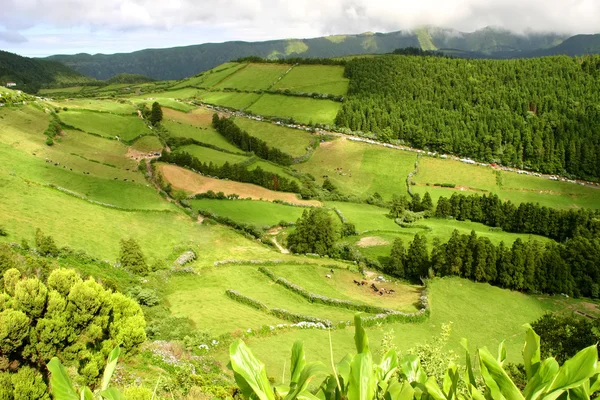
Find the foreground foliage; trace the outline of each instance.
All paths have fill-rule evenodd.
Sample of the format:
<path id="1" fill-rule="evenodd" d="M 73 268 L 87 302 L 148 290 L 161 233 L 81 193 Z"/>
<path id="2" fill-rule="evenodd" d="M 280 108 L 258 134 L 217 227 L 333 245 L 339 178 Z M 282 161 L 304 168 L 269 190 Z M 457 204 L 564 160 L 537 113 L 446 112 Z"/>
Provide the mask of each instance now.
<path id="1" fill-rule="evenodd" d="M 428 376 L 417 355 L 401 354 L 392 349 L 385 354 L 379 364 L 374 362 L 365 331 L 361 324 L 360 316 L 355 316 L 356 329 L 355 340 L 357 355 L 347 355 L 337 364 L 332 363 L 333 373 L 321 362 L 306 363 L 302 342 L 296 342 L 292 350 L 289 384 L 272 387 L 268 379 L 264 364 L 257 360 L 240 339 L 230 346 L 230 366 L 241 392 L 248 398 L 267 400 L 283 398 L 287 400 L 296 399 L 319 399 L 326 400 L 351 399 L 433 399 L 437 400 L 466 399 L 553 399 L 561 398 L 587 399 L 600 388 L 600 374 L 597 370 L 598 356 L 596 346 L 590 346 L 580 351 L 561 366 L 554 358 L 540 359 L 540 339 L 530 326 L 527 330 L 523 354 L 527 383 L 522 392 L 503 369 L 506 353 L 503 343 L 499 347 L 498 356 L 494 357 L 485 347 L 477 351 L 478 369 L 474 366 L 466 341 L 462 343 L 466 351 L 464 372 L 452 362 L 447 368 L 442 380 L 438 380 L 435 376 Z M 309 389 L 309 383 L 319 375 L 328 375 L 314 394 Z"/>

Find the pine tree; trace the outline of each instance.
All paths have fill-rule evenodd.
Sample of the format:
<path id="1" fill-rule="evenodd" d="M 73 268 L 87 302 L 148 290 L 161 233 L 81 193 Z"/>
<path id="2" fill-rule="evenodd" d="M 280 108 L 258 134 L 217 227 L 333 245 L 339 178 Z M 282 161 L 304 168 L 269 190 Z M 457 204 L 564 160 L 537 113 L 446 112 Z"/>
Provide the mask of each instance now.
<path id="1" fill-rule="evenodd" d="M 139 245 L 135 239 L 131 238 L 129 239 L 121 239 L 121 247 L 119 260 L 122 267 L 134 273 L 142 275 L 146 274 L 149 270 L 145 257 Z"/>
<path id="2" fill-rule="evenodd" d="M 397 237 L 394 241 L 391 251 L 389 260 L 387 265 L 386 272 L 391 275 L 401 278 L 406 278 L 405 270 L 406 250 L 402 239 Z"/>
<path id="3" fill-rule="evenodd" d="M 407 278 L 415 280 L 427 275 L 429 264 L 429 257 L 427 247 L 427 241 L 425 235 L 416 234 L 408 249 L 406 259 L 405 269 Z"/>
<path id="4" fill-rule="evenodd" d="M 421 202 L 421 207 L 423 211 L 433 211 L 434 209 L 433 203 L 430 195 L 429 192 L 426 192 Z"/>

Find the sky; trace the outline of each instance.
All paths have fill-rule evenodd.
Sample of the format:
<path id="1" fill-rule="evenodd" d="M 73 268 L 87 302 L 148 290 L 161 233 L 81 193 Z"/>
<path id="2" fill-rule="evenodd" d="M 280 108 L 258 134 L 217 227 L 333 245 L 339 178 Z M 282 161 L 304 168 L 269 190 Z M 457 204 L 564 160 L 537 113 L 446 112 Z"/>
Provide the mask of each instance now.
<path id="1" fill-rule="evenodd" d="M 152 48 L 159 48 L 235 40 L 254 41 L 288 38 L 308 38 L 326 35 L 409 30 L 426 24 L 469 32 L 488 26 L 497 27 L 524 34 L 529 32 L 586 33 L 600 33 L 600 0 L 259 0 L 2 0 L 0 16 L 0 49 L 26 56 L 39 57 L 55 54 L 96 53 L 110 54 Z"/>

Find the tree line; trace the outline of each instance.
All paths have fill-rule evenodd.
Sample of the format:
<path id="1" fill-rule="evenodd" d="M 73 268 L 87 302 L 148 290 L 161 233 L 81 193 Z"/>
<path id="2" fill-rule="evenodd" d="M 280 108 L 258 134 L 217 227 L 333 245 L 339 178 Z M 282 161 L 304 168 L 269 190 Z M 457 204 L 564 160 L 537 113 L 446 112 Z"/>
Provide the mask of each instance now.
<path id="1" fill-rule="evenodd" d="M 177 152 L 163 152 L 159 160 L 160 161 L 171 163 L 202 173 L 203 175 L 212 176 L 222 179 L 227 179 L 245 183 L 251 183 L 271 190 L 298 193 L 300 192 L 300 187 L 296 181 L 281 176 L 264 170 L 259 167 L 249 171 L 243 164 L 230 164 L 227 162 L 221 166 L 216 165 L 212 162 L 208 163 L 203 162 L 186 152 Z"/>
<path id="2" fill-rule="evenodd" d="M 213 127 L 228 141 L 242 150 L 248 152 L 252 152 L 262 159 L 268 160 L 278 164 L 287 166 L 292 164 L 293 158 L 291 155 L 287 154 L 276 148 L 271 147 L 264 141 L 249 134 L 240 128 L 234 123 L 233 119 L 224 117 L 220 118 L 216 112 L 212 120 Z"/>
<path id="3" fill-rule="evenodd" d="M 482 223 L 491 227 L 498 227 L 508 232 L 534 234 L 548 237 L 558 241 L 562 242 L 579 235 L 587 237 L 600 237 L 600 210 L 582 209 L 559 210 L 533 203 L 522 203 L 517 206 L 510 201 L 503 201 L 495 194 L 479 196 L 454 193 L 450 198 L 439 197 L 435 211 L 435 216 L 441 218 L 453 217 L 460 221 L 467 220 Z"/>
<path id="4" fill-rule="evenodd" d="M 346 65 L 347 60 L 340 58 L 319 58 L 317 57 L 313 58 L 293 57 L 272 59 L 268 59 L 257 56 L 249 56 L 247 57 L 243 57 L 232 61 L 232 62 L 245 63 L 259 63 L 282 64 L 293 64 L 316 65 Z"/>
<path id="5" fill-rule="evenodd" d="M 587 238 L 578 236 L 563 243 L 550 242 L 543 244 L 537 241 L 525 241 L 518 239 L 509 247 L 503 241 L 498 245 L 493 244 L 488 237 L 479 237 L 473 230 L 470 235 L 461 234 L 455 229 L 447 243 L 442 243 L 438 238 L 434 238 L 431 252 L 429 252 L 425 235 L 417 234 L 407 247 L 400 237 L 394 241 L 389 258 L 384 267 L 385 272 L 396 277 L 414 280 L 431 275 L 440 276 L 457 276 L 479 282 L 486 282 L 499 287 L 515 290 L 597 298 L 600 296 L 600 238 Z"/>
<path id="6" fill-rule="evenodd" d="M 563 56 L 532 59 L 503 60 L 465 59 L 423 56 L 406 56 L 387 55 L 374 58 L 357 58 L 347 62 L 344 75 L 350 79 L 348 94 L 336 119 L 336 125 L 354 130 L 374 133 L 383 140 L 399 140 L 412 146 L 433 151 L 457 154 L 488 162 L 499 162 L 505 165 L 530 169 L 552 174 L 568 174 L 588 179 L 600 179 L 600 86 L 600 56 L 589 56 L 583 59 Z"/>

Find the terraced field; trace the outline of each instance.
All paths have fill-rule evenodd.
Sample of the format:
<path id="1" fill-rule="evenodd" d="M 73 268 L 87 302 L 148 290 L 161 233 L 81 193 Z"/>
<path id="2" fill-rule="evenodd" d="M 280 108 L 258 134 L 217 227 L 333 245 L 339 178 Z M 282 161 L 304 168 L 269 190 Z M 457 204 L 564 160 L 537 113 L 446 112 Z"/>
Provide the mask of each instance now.
<path id="1" fill-rule="evenodd" d="M 343 77 L 344 67 L 340 66 L 335 66 L 297 65 L 290 72 L 273 87 L 273 89 L 289 90 L 293 92 L 329 94 L 336 95 L 345 95 L 348 89 L 349 79 Z"/>
<path id="2" fill-rule="evenodd" d="M 188 145 L 176 149 L 180 152 L 186 152 L 197 158 L 204 163 L 212 163 L 218 166 L 221 166 L 227 162 L 230 164 L 237 164 L 243 162 L 249 158 L 247 156 L 228 153 L 223 152 L 209 148 L 196 145 Z"/>
<path id="3" fill-rule="evenodd" d="M 62 111 L 59 115 L 62 122 L 77 129 L 109 138 L 120 138 L 121 140 L 130 141 L 144 135 L 152 134 L 146 125 L 143 120 L 135 116 L 124 116 L 112 114 L 83 111 Z"/>
<path id="4" fill-rule="evenodd" d="M 292 118 L 296 121 L 306 124 L 312 123 L 333 124 L 336 116 L 341 107 L 341 103 L 329 100 L 318 100 L 311 98 L 286 96 L 282 95 L 264 94 L 257 101 L 247 108 L 247 110 L 256 114 L 267 116 L 275 116 L 285 118 Z"/>
<path id="5" fill-rule="evenodd" d="M 315 137 L 308 132 L 300 130 L 288 128 L 272 123 L 256 121 L 248 118 L 236 118 L 235 123 L 242 129 L 246 131 L 251 135 L 260 139 L 266 142 L 271 146 L 295 157 L 298 157 L 306 153 L 308 148 Z"/>
<path id="6" fill-rule="evenodd" d="M 227 77 L 213 88 L 218 89 L 231 88 L 241 90 L 254 90 L 267 89 L 274 85 L 277 81 L 286 71 L 290 69 L 291 65 L 273 64 L 248 64 L 248 65 L 238 70 L 233 74 Z"/>

